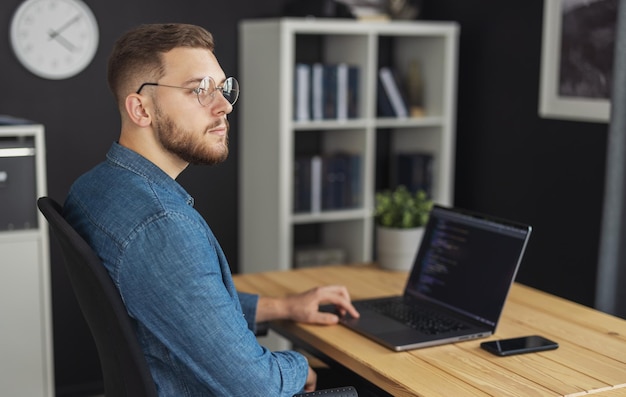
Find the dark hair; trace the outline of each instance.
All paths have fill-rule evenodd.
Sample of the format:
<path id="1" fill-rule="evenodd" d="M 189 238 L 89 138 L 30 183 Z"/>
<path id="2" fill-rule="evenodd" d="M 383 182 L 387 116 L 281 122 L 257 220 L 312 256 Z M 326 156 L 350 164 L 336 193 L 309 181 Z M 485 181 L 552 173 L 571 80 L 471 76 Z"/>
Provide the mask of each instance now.
<path id="1" fill-rule="evenodd" d="M 109 87 L 119 104 L 123 103 L 126 96 L 138 88 L 140 79 L 159 79 L 163 74 L 162 54 L 179 47 L 204 48 L 210 51 L 214 51 L 214 42 L 211 33 L 199 26 L 187 24 L 145 24 L 137 27 L 127 32 L 117 40 L 108 61 L 107 76 Z"/>

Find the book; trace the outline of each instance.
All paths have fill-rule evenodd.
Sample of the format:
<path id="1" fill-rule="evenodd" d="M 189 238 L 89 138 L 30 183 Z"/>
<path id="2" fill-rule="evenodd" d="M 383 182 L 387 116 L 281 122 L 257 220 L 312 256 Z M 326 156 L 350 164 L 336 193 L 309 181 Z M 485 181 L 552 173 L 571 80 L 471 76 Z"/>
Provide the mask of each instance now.
<path id="1" fill-rule="evenodd" d="M 339 120 L 346 120 L 348 117 L 348 73 L 349 69 L 348 65 L 344 63 L 341 63 L 336 66 L 337 70 L 337 96 L 336 107 L 337 105 L 336 118 Z"/>
<path id="2" fill-rule="evenodd" d="M 293 213 L 302 213 L 311 211 L 311 156 L 300 156 L 295 158 L 294 167 L 293 190 Z"/>
<path id="3" fill-rule="evenodd" d="M 361 201 L 362 194 L 361 190 L 361 156 L 357 154 L 352 154 L 344 152 L 337 152 L 324 158 L 323 163 L 322 206 L 322 210 L 334 210 L 359 207 Z"/>
<path id="4" fill-rule="evenodd" d="M 343 209 L 346 205 L 348 192 L 348 167 L 349 165 L 347 156 L 339 154 L 336 154 L 324 157 L 323 164 L 322 204 L 322 209 L 327 210 Z"/>
<path id="5" fill-rule="evenodd" d="M 308 65 L 310 80 L 308 86 L 310 91 L 308 100 L 309 106 L 309 115 L 311 120 L 344 120 L 358 117 L 359 83 L 360 72 L 358 66 L 344 63 L 334 64 L 326 64 L 319 62 Z M 305 116 L 300 120 L 305 120 Z M 304 97 L 301 102 L 304 103 Z"/>
<path id="6" fill-rule="evenodd" d="M 314 213 L 320 212 L 322 207 L 321 200 L 322 202 L 322 157 L 318 155 L 311 157 L 311 182 L 310 186 L 311 198 L 311 212 Z"/>
<path id="7" fill-rule="evenodd" d="M 346 253 L 343 249 L 336 247 L 312 246 L 306 247 L 297 247 L 294 251 L 294 268 L 300 268 L 336 264 L 343 264 L 346 260 Z"/>
<path id="8" fill-rule="evenodd" d="M 378 117 L 395 117 L 395 112 L 393 108 L 390 100 L 385 90 L 381 79 L 379 78 L 377 82 L 377 113 Z"/>
<path id="9" fill-rule="evenodd" d="M 358 118 L 359 114 L 359 94 L 360 74 L 360 70 L 358 66 L 352 65 L 348 65 L 348 81 L 347 104 L 347 118 L 352 119 Z"/>
<path id="10" fill-rule="evenodd" d="M 405 153 L 396 153 L 393 166 L 394 174 L 392 179 L 394 186 L 404 185 L 411 193 L 415 193 L 419 190 L 423 190 L 427 193 L 428 197 L 432 197 L 433 189 L 433 155 L 430 153 L 416 152 L 409 152 Z"/>
<path id="11" fill-rule="evenodd" d="M 322 211 L 355 208 L 361 205 L 362 200 L 361 155 L 342 152 L 338 152 L 327 155 L 309 155 L 297 156 L 294 161 L 293 188 L 293 213 L 316 213 Z"/>
<path id="12" fill-rule="evenodd" d="M 313 120 L 322 120 L 324 117 L 323 94 L 324 80 L 324 65 L 320 63 L 314 63 L 311 68 L 311 95 L 312 117 Z"/>
<path id="13" fill-rule="evenodd" d="M 310 99 L 311 95 L 310 90 L 310 80 L 311 68 L 309 64 L 301 63 L 296 64 L 294 80 L 294 121 L 306 121 L 310 120 Z"/>
<path id="14" fill-rule="evenodd" d="M 379 79 L 381 80 L 384 94 L 386 94 L 396 117 L 402 117 L 400 118 L 409 117 L 408 108 L 405 100 L 399 88 L 398 81 L 391 69 L 388 67 L 382 67 L 379 71 Z"/>
<path id="15" fill-rule="evenodd" d="M 354 154 L 350 156 L 349 178 L 350 188 L 349 187 L 350 195 L 348 205 L 348 207 L 357 208 L 361 206 L 363 202 L 362 197 L 363 197 L 362 184 L 362 174 L 361 170 L 362 166 L 362 159 L 360 154 Z"/>
<path id="16" fill-rule="evenodd" d="M 328 64 L 323 67 L 324 69 L 322 99 L 323 97 L 323 119 L 330 120 L 337 119 L 338 83 L 338 69 L 336 65 L 328 65 Z"/>

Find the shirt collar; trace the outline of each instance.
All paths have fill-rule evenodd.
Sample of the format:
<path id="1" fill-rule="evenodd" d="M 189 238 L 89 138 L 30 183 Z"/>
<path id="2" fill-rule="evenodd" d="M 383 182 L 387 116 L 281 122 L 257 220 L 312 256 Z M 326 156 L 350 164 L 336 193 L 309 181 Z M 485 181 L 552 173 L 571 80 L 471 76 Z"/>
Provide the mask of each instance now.
<path id="1" fill-rule="evenodd" d="M 182 199 L 186 201 L 188 205 L 193 206 L 195 201 L 192 196 L 188 194 L 183 187 L 160 168 L 144 157 L 130 149 L 123 146 L 114 141 L 107 155 L 107 160 L 115 165 L 126 169 L 132 172 L 142 176 L 151 182 L 164 187 L 181 196 Z"/>

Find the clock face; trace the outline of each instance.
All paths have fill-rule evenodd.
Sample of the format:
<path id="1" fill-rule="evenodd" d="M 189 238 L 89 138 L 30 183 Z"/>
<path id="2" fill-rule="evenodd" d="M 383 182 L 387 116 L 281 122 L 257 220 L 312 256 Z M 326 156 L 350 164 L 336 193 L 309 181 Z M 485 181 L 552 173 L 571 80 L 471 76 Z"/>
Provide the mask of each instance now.
<path id="1" fill-rule="evenodd" d="M 13 17 L 11 24 L 11 44 L 18 59 L 29 71 L 41 77 L 49 79 L 64 79 L 76 75 L 89 65 L 97 50 L 99 35 L 97 21 L 88 6 L 80 0 L 26 0 L 19 7 Z"/>

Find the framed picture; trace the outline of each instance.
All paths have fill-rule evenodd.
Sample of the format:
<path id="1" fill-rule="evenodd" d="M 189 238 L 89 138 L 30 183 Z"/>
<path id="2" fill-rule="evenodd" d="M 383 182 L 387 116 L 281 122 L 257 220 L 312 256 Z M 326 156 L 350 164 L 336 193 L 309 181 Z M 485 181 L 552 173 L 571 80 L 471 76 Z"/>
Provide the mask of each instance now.
<path id="1" fill-rule="evenodd" d="M 543 39 L 542 52 L 539 115 L 543 117 L 598 122 L 608 122 L 610 115 L 610 104 L 617 11 L 617 0 L 544 0 Z"/>

